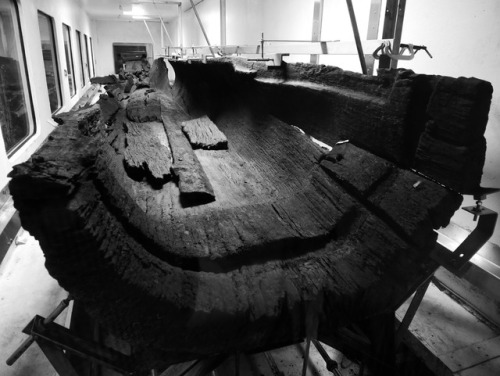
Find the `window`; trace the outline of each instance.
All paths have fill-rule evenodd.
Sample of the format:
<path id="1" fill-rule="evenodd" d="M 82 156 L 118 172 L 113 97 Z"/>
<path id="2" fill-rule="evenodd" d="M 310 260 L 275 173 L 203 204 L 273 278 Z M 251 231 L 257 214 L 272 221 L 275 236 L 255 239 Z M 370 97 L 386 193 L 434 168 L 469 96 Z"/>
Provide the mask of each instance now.
<path id="1" fill-rule="evenodd" d="M 51 111 L 53 113 L 62 106 L 61 96 L 58 63 L 55 48 L 55 43 L 53 21 L 51 17 L 41 12 L 38 12 L 38 19 L 40 32 L 42 52 L 46 78 L 48 92 Z"/>
<path id="2" fill-rule="evenodd" d="M 34 133 L 34 120 L 25 59 L 17 6 L 15 1 L 0 1 L 0 123 L 5 147 L 8 155 L 12 155 L 27 138 Z"/>
<path id="3" fill-rule="evenodd" d="M 71 97 L 76 94 L 76 88 L 74 78 L 74 67 L 73 62 L 72 49 L 70 37 L 70 27 L 64 24 L 63 25 L 64 47 L 65 51 L 66 61 L 66 69 L 65 74 L 68 80 L 70 92 Z"/>
<path id="4" fill-rule="evenodd" d="M 93 38 L 89 37 L 90 45 L 90 57 L 92 69 L 92 76 L 95 76 L 95 70 L 94 61 L 93 48 L 92 39 Z M 90 63 L 89 65 L 89 70 L 90 68 Z"/>
<path id="5" fill-rule="evenodd" d="M 90 60 L 91 52 L 91 47 L 89 51 L 89 42 L 88 37 L 89 36 L 85 35 L 85 46 L 86 56 L 87 68 L 89 77 L 92 77 Z"/>
<path id="6" fill-rule="evenodd" d="M 76 29 L 76 34 L 77 42 L 79 53 L 80 60 L 81 74 L 81 87 L 84 87 L 86 81 L 85 77 L 84 60 L 84 56 L 83 58 L 84 52 L 82 49 L 81 37 L 81 33 L 77 30 Z"/>

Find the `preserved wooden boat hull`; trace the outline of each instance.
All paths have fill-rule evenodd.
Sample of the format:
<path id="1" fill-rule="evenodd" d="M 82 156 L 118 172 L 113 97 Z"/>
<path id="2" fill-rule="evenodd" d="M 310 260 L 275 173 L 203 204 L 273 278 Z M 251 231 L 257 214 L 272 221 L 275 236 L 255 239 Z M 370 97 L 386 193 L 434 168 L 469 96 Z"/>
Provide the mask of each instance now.
<path id="1" fill-rule="evenodd" d="M 49 271 L 104 326 L 131 344 L 139 365 L 172 362 L 238 351 L 248 351 L 300 340 L 312 315 L 321 333 L 394 309 L 435 265 L 429 256 L 437 237 L 433 229 L 445 226 L 463 199 L 458 192 L 471 192 L 479 186 L 484 152 L 484 134 L 492 86 L 480 80 L 420 76 L 404 70 L 391 78 L 368 77 L 327 67 L 300 65 L 273 71 L 239 60 L 222 60 L 206 64 L 173 62 L 177 77 L 174 90 L 136 91 L 116 111 L 94 127 L 72 116 L 51 135 L 49 140 L 28 162 L 14 167 L 10 188 L 24 227 L 40 241 Z M 227 138 L 227 150 L 192 150 L 182 133 L 181 123 L 207 114 Z M 335 146 L 328 152 L 315 144 L 308 133 Z M 431 180 L 408 169 L 416 167 L 431 176 Z M 456 114 L 456 101 L 462 101 L 461 114 Z M 289 125 L 299 125 L 306 134 Z"/>

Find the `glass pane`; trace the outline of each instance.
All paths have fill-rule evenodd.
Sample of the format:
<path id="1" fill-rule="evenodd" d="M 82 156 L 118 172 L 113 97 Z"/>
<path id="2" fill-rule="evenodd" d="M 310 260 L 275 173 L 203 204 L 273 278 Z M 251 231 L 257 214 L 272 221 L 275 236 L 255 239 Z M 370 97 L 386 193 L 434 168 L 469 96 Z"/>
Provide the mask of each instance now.
<path id="1" fill-rule="evenodd" d="M 61 97 L 59 79 L 58 63 L 55 51 L 54 34 L 53 22 L 52 18 L 40 12 L 39 11 L 38 17 L 43 57 L 48 92 L 51 112 L 54 112 L 61 107 Z"/>
<path id="2" fill-rule="evenodd" d="M 90 60 L 89 57 L 90 57 L 91 53 L 87 52 L 89 51 L 89 47 L 88 38 L 86 34 L 85 37 L 85 46 L 86 56 L 87 68 L 89 77 L 92 77 Z"/>
<path id="3" fill-rule="evenodd" d="M 93 46 L 92 39 L 93 38 L 89 37 L 90 45 L 90 57 L 92 69 L 92 75 L 95 76 L 94 55 L 93 57 Z"/>
<path id="4" fill-rule="evenodd" d="M 5 148 L 10 155 L 29 135 L 33 133 L 34 127 L 33 116 L 30 99 L 29 89 L 21 39 L 21 31 L 19 27 L 16 4 L 12 1 L 0 1 L 0 122 Z"/>
<path id="5" fill-rule="evenodd" d="M 82 47 L 81 39 L 81 35 L 79 31 L 77 30 L 76 29 L 76 34 L 77 42 L 79 53 L 80 60 L 81 74 L 81 86 L 84 87 L 85 82 L 84 61 Z"/>
<path id="6" fill-rule="evenodd" d="M 74 77 L 74 69 L 72 53 L 72 49 L 70 37 L 70 27 L 64 24 L 63 25 L 64 47 L 65 49 L 67 76 L 69 84 L 70 96 L 74 96 L 76 92 Z"/>

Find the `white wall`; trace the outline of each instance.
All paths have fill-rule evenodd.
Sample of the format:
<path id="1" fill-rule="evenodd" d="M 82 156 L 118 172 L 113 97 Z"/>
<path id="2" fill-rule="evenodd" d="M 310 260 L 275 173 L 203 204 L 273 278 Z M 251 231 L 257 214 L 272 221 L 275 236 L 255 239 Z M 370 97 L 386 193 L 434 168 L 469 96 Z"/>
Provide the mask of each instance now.
<path id="1" fill-rule="evenodd" d="M 487 187 L 500 187 L 500 24 L 500 0 L 420 0 L 418 1 L 409 1 L 407 5 L 402 38 L 404 42 L 426 45 L 434 58 L 430 59 L 421 51 L 413 61 L 399 64 L 399 66 L 409 68 L 419 73 L 437 74 L 455 77 L 463 76 L 468 77 L 472 76 L 492 82 L 494 90 L 486 133 L 487 145 L 486 161 L 481 185 Z M 470 229 L 475 227 L 476 223 L 471 220 L 471 215 L 460 210 L 454 218 L 462 227 Z M 484 205 L 500 213 L 500 192 L 488 197 Z M 500 222 L 491 241 L 500 245 Z M 466 197 L 465 204 L 472 205 L 475 201 L 470 197 Z"/>
<path id="2" fill-rule="evenodd" d="M 34 109 L 36 128 L 36 132 L 15 154 L 8 158 L 4 147 L 0 144 L 0 187 L 4 187 L 8 182 L 7 175 L 13 165 L 23 162 L 39 147 L 56 125 L 53 121 L 49 103 L 38 23 L 38 14 L 39 10 L 54 18 L 55 37 L 58 55 L 59 75 L 61 79 L 63 107 L 61 111 L 67 110 L 73 106 L 88 86 L 82 88 L 80 84 L 81 69 L 75 32 L 76 28 L 82 33 L 92 36 L 89 18 L 82 8 L 79 0 L 17 0 L 19 7 L 21 26 L 29 79 L 31 86 L 31 93 Z M 70 97 L 68 82 L 62 73 L 66 66 L 63 37 L 62 22 L 71 27 L 71 39 L 73 50 L 74 70 L 77 94 L 72 98 Z"/>
<path id="3" fill-rule="evenodd" d="M 142 20 L 124 21 L 111 21 L 95 20 L 92 25 L 95 37 L 94 44 L 94 57 L 96 64 L 96 76 L 103 76 L 115 73 L 114 72 L 113 43 L 152 43 L 151 38 L 143 21 Z M 159 22 L 147 21 L 148 26 L 154 39 L 153 54 L 156 56 L 161 53 L 161 37 L 160 33 L 161 29 L 161 25 Z"/>

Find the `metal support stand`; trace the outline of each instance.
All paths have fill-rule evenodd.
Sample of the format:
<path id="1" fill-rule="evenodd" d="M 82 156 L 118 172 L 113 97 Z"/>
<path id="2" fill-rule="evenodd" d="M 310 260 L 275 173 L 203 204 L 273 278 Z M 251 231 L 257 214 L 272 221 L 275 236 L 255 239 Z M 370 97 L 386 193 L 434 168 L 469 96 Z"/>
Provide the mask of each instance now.
<path id="1" fill-rule="evenodd" d="M 34 343 L 36 338 L 34 335 L 30 334 L 29 336 L 7 360 L 6 363 L 8 366 L 12 366 L 29 347 Z M 43 326 L 53 322 L 68 306 L 70 302 L 73 299 L 70 294 L 66 299 L 62 300 L 59 304 L 49 315 L 43 322 Z"/>
<path id="2" fill-rule="evenodd" d="M 487 197 L 484 195 L 473 196 L 478 200 L 476 206 L 464 207 L 462 209 L 474 215 L 474 222 L 479 218 L 477 226 L 469 235 L 458 247 L 453 253 L 439 244 L 437 244 L 432 253 L 432 256 L 438 263 L 459 277 L 463 275 L 471 258 L 477 253 L 493 234 L 498 216 L 499 214 L 482 206 L 482 200 Z M 415 294 L 396 333 L 395 343 L 396 347 L 401 343 L 404 335 L 408 329 L 431 282 L 435 272 L 435 269 L 431 273 L 417 289 Z"/>
<path id="3" fill-rule="evenodd" d="M 359 58 L 362 70 L 362 73 L 366 75 L 367 73 L 367 68 L 362 46 L 355 16 L 352 0 L 346 0 L 349 12 L 350 18 L 355 39 Z"/>
<path id="4" fill-rule="evenodd" d="M 79 376 L 68 358 L 69 353 L 73 354 L 127 375 L 133 375 L 135 362 L 131 356 L 125 355 L 98 343 L 85 340 L 77 336 L 67 329 L 57 324 L 53 323 L 44 324 L 45 319 L 37 314 L 22 332 L 29 334 L 40 347 L 60 376 L 64 376 L 68 375 L 73 376 Z"/>
<path id="5" fill-rule="evenodd" d="M 46 318 L 36 315 L 22 332 L 29 335 L 29 336 L 12 355 L 8 358 L 6 362 L 9 366 L 13 365 L 26 350 L 27 350 L 35 341 L 60 376 L 79 376 L 69 357 L 70 354 L 78 356 L 109 368 L 113 369 L 126 375 L 133 375 L 135 362 L 131 356 L 128 356 L 95 342 L 85 340 L 77 336 L 68 329 L 53 322 L 67 307 L 72 299 L 70 296 L 63 300 L 53 312 Z"/>
<path id="6" fill-rule="evenodd" d="M 209 41 L 208 36 L 204 28 L 200 17 L 198 13 L 195 5 L 193 1 L 194 0 L 190 0 L 191 5 L 195 15 L 197 19 L 203 34 L 208 46 L 210 49 L 212 56 L 215 57 L 215 54 L 213 49 Z"/>
<path id="7" fill-rule="evenodd" d="M 453 253 L 438 243 L 433 251 L 432 257 L 447 269 L 458 276 L 462 276 L 467 269 L 467 265 L 470 260 L 475 254 L 489 239 L 493 234 L 498 217 L 498 213 L 482 206 L 482 200 L 486 196 L 474 196 L 478 200 L 476 206 L 465 207 L 461 208 L 474 216 L 474 222 L 478 219 L 476 227 L 463 242 L 459 246 Z"/>

